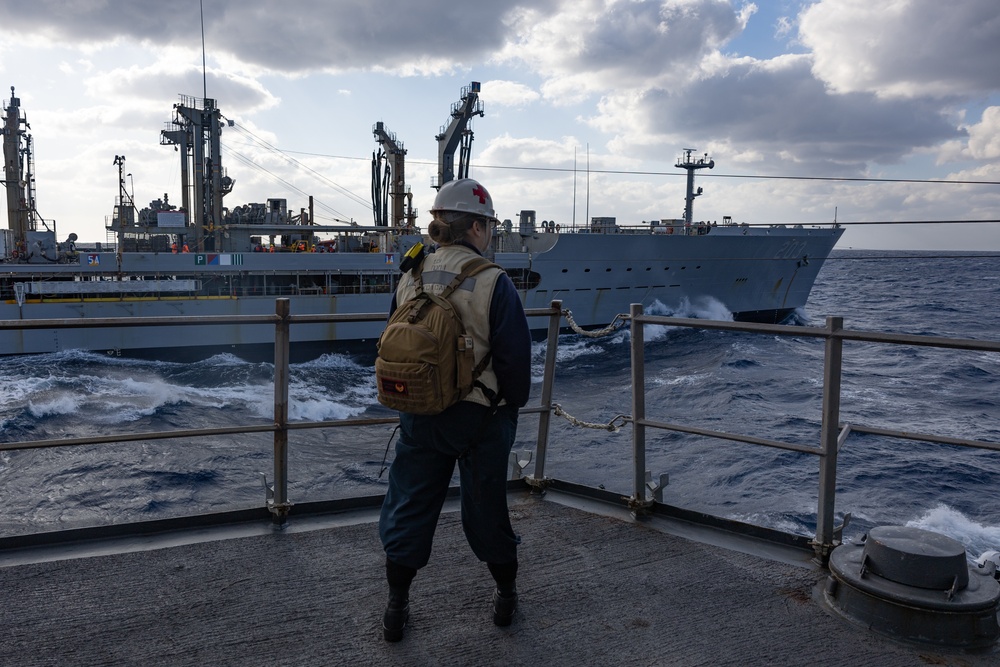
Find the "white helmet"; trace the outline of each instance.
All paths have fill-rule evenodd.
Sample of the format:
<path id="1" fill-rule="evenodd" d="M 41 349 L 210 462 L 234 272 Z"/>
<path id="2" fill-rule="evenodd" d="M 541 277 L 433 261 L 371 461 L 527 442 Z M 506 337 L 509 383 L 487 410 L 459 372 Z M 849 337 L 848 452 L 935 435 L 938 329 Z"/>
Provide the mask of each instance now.
<path id="1" fill-rule="evenodd" d="M 469 213 L 496 220 L 492 198 L 486 189 L 478 182 L 472 179 L 459 179 L 450 181 L 442 185 L 430 210 L 431 213 L 449 211 Z"/>

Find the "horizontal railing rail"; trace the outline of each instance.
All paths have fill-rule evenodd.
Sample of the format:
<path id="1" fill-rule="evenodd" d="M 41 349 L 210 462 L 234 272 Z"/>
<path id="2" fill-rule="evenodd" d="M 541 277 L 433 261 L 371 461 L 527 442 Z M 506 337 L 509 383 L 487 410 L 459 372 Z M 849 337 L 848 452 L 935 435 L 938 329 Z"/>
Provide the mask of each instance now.
<path id="1" fill-rule="evenodd" d="M 881 428 L 852 423 L 841 423 L 840 427 L 853 433 L 863 433 L 938 444 L 944 444 L 996 451 L 1000 452 L 1000 444 L 990 442 L 908 431 Z"/>
<path id="2" fill-rule="evenodd" d="M 832 338 L 853 341 L 968 350 L 992 352 L 1000 352 L 1000 342 L 982 340 L 911 334 L 841 329 L 833 331 L 829 328 L 789 325 L 682 318 L 640 314 L 643 323 L 677 327 L 776 334 L 793 337 Z"/>
<path id="3" fill-rule="evenodd" d="M 22 449 L 32 449 L 65 447 L 171 439 L 195 438 L 256 433 L 270 433 L 276 431 L 278 427 L 273 423 L 268 424 L 196 429 L 182 429 L 162 431 L 154 431 L 84 437 L 39 440 L 10 443 L 0 443 L 0 451 L 12 451 Z M 352 419 L 328 421 L 291 422 L 286 426 L 288 430 L 296 430 L 339 427 L 380 425 L 398 423 L 398 416 L 384 418 Z"/>

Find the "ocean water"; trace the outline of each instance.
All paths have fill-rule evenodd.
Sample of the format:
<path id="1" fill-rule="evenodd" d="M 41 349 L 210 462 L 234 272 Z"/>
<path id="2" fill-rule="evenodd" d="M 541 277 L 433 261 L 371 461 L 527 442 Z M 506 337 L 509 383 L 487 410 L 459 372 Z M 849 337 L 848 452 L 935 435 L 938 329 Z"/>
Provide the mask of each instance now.
<path id="1" fill-rule="evenodd" d="M 272 436 L 265 434 L 0 452 L 0 535 L 11 535 L 261 506 L 265 498 L 261 472 L 272 478 Z M 141 361 L 72 352 L 51 355 L 0 358 L 0 442 L 271 422 L 273 366 L 221 354 L 197 365 Z M 806 338 L 646 326 L 647 417 L 657 420 L 818 446 L 822 386 L 823 342 Z M 808 306 L 795 316 L 796 323 L 823 326 L 826 316 L 843 316 L 845 328 L 1000 340 L 1000 255 L 837 250 L 821 272 Z M 837 514 L 853 513 L 845 536 L 856 537 L 874 525 L 910 525 L 948 534 L 964 543 L 972 557 L 1000 546 L 1000 453 L 852 433 L 843 446 L 838 465 Z M 1000 443 L 1000 354 L 847 342 L 845 346 L 841 421 Z M 818 462 L 815 456 L 670 432 L 647 430 L 647 470 L 669 474 L 665 503 L 805 535 L 815 533 Z M 392 426 L 291 431 L 290 438 L 290 500 L 304 502 L 384 492 L 384 458 Z M 560 338 L 554 400 L 581 420 L 603 423 L 630 411 L 629 333 L 621 330 L 598 340 L 569 334 Z M 291 368 L 290 411 L 292 420 L 331 420 L 392 415 L 375 401 L 372 352 L 332 353 Z M 577 427 L 553 417 L 545 475 L 631 494 L 631 427 L 613 433 Z M 656 304 L 647 312 L 727 319 L 722 305 Z M 516 450 L 532 450 L 537 432 L 538 417 L 523 416 Z M 532 405 L 538 401 L 545 348 L 534 345 Z"/>

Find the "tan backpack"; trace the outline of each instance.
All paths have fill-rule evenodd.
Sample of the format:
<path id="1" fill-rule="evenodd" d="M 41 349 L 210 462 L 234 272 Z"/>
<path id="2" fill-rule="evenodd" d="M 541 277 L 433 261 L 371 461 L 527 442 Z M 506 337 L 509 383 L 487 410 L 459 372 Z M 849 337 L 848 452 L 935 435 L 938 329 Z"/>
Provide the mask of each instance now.
<path id="1" fill-rule="evenodd" d="M 490 267 L 501 268 L 480 256 L 465 263 L 460 272 L 438 296 L 424 291 L 420 263 L 412 270 L 416 294 L 404 303 L 398 305 L 377 342 L 378 356 L 375 362 L 378 399 L 382 405 L 403 412 L 422 415 L 438 414 L 459 401 L 471 392 L 479 376 L 487 366 L 491 357 L 489 353 L 476 365 L 473 338 L 467 334 L 459 313 L 448 298 L 466 279 Z"/>

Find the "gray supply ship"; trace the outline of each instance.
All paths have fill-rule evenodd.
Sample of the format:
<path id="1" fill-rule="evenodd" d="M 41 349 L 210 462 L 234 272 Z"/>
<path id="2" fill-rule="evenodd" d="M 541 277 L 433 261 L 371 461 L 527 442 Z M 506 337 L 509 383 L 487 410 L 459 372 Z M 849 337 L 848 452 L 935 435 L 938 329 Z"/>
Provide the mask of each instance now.
<path id="1" fill-rule="evenodd" d="M 405 148 L 380 122 L 372 129 L 380 148 L 373 174 L 374 225 L 313 225 L 312 203 L 295 213 L 283 198 L 228 208 L 222 204 L 234 185 L 222 166 L 220 136 L 225 123 L 214 100 L 184 97 L 175 105 L 171 127 L 161 132 L 161 143 L 175 146 L 181 158 L 181 208 L 162 198 L 139 211 L 125 188 L 124 156 L 116 156 L 120 186 L 108 232 L 113 242 L 78 251 L 74 233 L 59 244 L 55 225 L 37 215 L 31 139 L 14 88 L 4 110 L 4 179 L 9 229 L 0 229 L 0 321 L 31 319 L 97 319 L 115 317 L 274 315 L 276 297 L 288 297 L 292 315 L 387 312 L 405 253 L 422 239 L 405 182 Z M 718 301 L 738 320 L 780 322 L 806 302 L 819 270 L 843 232 L 841 227 L 751 226 L 724 218 L 721 224 L 693 221 L 695 171 L 714 167 L 713 160 L 686 149 L 675 165 L 687 171 L 685 217 L 625 225 L 610 217 L 593 217 L 588 226 L 563 228 L 537 219 L 535 211 L 521 210 L 516 221 L 504 220 L 493 237 L 492 258 L 509 273 L 527 308 L 545 307 L 558 298 L 579 326 L 588 327 L 607 325 L 631 303 L 662 304 L 668 308 Z M 225 324 L 183 328 L 160 327 L 0 330 L 0 354 L 48 353 L 72 349 L 167 359 L 196 359 L 222 350 L 265 359 L 273 354 L 273 326 Z M 475 81 L 452 107 L 450 122 L 437 137 L 439 152 L 437 185 L 468 175 L 472 134 L 465 129 L 471 117 L 484 114 Z M 376 339 L 383 327 L 377 321 L 294 325 L 290 330 L 294 358 L 309 358 L 349 342 Z"/>

